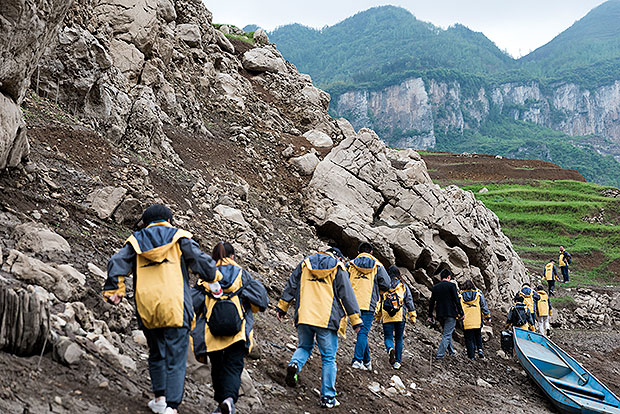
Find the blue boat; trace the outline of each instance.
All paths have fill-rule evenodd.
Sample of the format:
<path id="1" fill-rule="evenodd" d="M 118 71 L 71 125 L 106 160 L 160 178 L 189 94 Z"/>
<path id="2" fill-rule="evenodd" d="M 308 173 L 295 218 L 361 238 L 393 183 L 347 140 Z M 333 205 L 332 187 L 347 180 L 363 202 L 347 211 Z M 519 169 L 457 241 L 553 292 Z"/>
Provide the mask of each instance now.
<path id="1" fill-rule="evenodd" d="M 543 335 L 519 328 L 513 328 L 513 334 L 515 350 L 521 364 L 528 373 L 562 413 L 605 413 L 620 414 L 620 399 L 568 354 Z"/>

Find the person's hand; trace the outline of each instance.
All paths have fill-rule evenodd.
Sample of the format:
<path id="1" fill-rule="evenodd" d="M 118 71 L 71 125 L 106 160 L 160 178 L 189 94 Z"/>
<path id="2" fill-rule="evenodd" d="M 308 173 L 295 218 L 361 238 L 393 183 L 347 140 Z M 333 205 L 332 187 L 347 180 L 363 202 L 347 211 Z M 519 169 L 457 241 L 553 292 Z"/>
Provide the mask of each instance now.
<path id="1" fill-rule="evenodd" d="M 286 314 L 280 310 L 281 309 L 276 308 L 276 314 L 277 318 L 281 323 L 285 318 Z"/>
<path id="2" fill-rule="evenodd" d="M 428 321 L 429 324 L 433 325 L 435 322 L 433 318 L 432 317 L 428 317 L 427 321 Z"/>
<path id="3" fill-rule="evenodd" d="M 114 305 L 118 305 L 121 301 L 123 297 L 123 295 L 118 293 L 115 293 L 111 296 L 107 297 L 108 302 L 112 303 Z"/>
<path id="4" fill-rule="evenodd" d="M 489 317 L 484 320 L 489 323 L 491 322 L 491 317 Z"/>
<path id="5" fill-rule="evenodd" d="M 361 324 L 359 325 L 358 325 L 354 327 L 353 328 L 354 331 L 357 335 L 360 331 L 362 326 Z"/>

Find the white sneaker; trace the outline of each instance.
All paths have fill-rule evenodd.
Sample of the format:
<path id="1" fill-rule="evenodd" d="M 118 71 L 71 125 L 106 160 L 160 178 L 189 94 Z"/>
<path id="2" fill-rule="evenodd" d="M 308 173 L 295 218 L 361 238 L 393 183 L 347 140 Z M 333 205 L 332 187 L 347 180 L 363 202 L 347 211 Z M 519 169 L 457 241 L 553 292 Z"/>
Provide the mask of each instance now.
<path id="1" fill-rule="evenodd" d="M 163 413 L 164 414 L 177 414 L 178 412 L 177 410 L 170 407 L 167 407 Z"/>
<path id="2" fill-rule="evenodd" d="M 401 364 L 399 362 L 395 362 L 393 365 L 393 367 L 395 370 L 399 370 L 401 368 Z"/>
<path id="3" fill-rule="evenodd" d="M 369 361 L 370 362 L 366 363 L 363 364 L 366 370 L 371 371 L 372 371 L 372 363 Z"/>
<path id="4" fill-rule="evenodd" d="M 352 368 L 357 369 L 363 370 L 367 370 L 366 366 L 361 362 L 359 361 L 354 361 L 352 364 Z"/>
<path id="5" fill-rule="evenodd" d="M 153 413 L 162 414 L 164 413 L 167 407 L 167 404 L 165 398 L 158 401 L 154 399 L 148 402 L 148 406 L 151 410 Z"/>

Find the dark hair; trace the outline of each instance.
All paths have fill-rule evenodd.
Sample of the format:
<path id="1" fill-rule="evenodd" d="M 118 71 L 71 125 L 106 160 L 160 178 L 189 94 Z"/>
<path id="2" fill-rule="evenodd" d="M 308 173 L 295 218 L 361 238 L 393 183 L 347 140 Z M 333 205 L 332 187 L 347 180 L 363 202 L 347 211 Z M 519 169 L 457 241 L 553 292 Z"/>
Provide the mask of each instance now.
<path id="1" fill-rule="evenodd" d="M 233 246 L 228 242 L 221 241 L 215 245 L 212 251 L 211 255 L 213 260 L 219 261 L 225 258 L 233 256 L 235 254 Z"/>
<path id="2" fill-rule="evenodd" d="M 539 291 L 544 289 L 542 285 L 538 285 L 536 288 L 536 290 L 537 290 Z"/>
<path id="3" fill-rule="evenodd" d="M 442 280 L 445 279 L 453 277 L 453 272 L 448 269 L 442 269 L 440 273 L 440 277 Z"/>
<path id="4" fill-rule="evenodd" d="M 358 252 L 361 253 L 370 253 L 373 251 L 373 247 L 370 243 L 366 242 L 361 242 L 358 248 Z"/>
<path id="5" fill-rule="evenodd" d="M 551 259 L 550 262 L 554 262 L 555 264 L 555 260 L 553 259 Z"/>
<path id="6" fill-rule="evenodd" d="M 400 271 L 398 267 L 394 265 L 393 265 L 389 267 L 388 272 L 389 276 L 393 279 L 400 279 L 401 275 Z"/>
<path id="7" fill-rule="evenodd" d="M 474 284 L 473 281 L 469 280 L 468 280 L 466 281 L 465 281 L 463 286 L 463 290 L 474 290 L 476 289 Z"/>
<path id="8" fill-rule="evenodd" d="M 344 257 L 340 249 L 336 247 L 331 247 L 327 249 L 327 252 L 332 254 L 338 258 L 339 259 L 344 261 Z"/>
<path id="9" fill-rule="evenodd" d="M 172 221 L 172 214 L 171 210 L 167 207 L 163 205 L 159 204 L 153 204 L 146 209 L 143 213 L 141 219 L 145 227 L 152 223 L 160 221 L 165 221 L 169 220 Z"/>
<path id="10" fill-rule="evenodd" d="M 527 287 L 525 286 L 530 287 L 531 287 L 530 283 L 528 282 L 524 282 L 522 285 L 522 287 Z"/>
<path id="11" fill-rule="evenodd" d="M 516 295 L 515 298 L 515 302 L 523 303 L 524 302 L 524 298 L 520 295 Z"/>

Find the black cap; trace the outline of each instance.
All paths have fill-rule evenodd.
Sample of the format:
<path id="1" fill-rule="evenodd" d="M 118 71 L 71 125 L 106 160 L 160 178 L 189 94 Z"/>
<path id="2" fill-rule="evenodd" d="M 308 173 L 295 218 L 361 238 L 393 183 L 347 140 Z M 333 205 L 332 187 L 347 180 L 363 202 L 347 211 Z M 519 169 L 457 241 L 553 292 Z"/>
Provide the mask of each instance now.
<path id="1" fill-rule="evenodd" d="M 159 204 L 153 204 L 144 211 L 142 215 L 142 221 L 144 226 L 147 226 L 152 223 L 160 221 L 172 220 L 172 214 L 171 210 L 167 207 L 163 205 Z"/>
<path id="2" fill-rule="evenodd" d="M 389 276 L 393 279 L 400 279 L 401 276 L 400 271 L 398 267 L 394 265 L 393 265 L 389 267 L 388 272 Z"/>
<path id="3" fill-rule="evenodd" d="M 341 260 L 344 260 L 344 257 L 340 249 L 336 247 L 331 247 L 326 251 L 329 253 L 331 253 Z"/>

